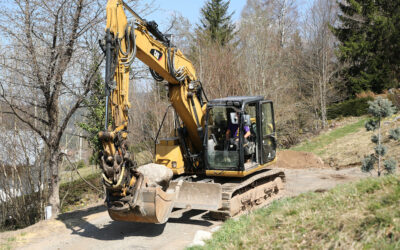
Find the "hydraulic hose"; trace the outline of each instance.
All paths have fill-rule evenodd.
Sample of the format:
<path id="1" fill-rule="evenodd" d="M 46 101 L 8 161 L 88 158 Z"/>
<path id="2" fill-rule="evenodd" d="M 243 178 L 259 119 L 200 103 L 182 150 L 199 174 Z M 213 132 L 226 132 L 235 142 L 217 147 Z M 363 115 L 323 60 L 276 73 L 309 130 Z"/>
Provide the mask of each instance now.
<path id="1" fill-rule="evenodd" d="M 175 68 L 175 48 L 174 50 L 171 57 L 171 47 L 169 47 L 167 51 L 167 56 L 168 68 L 170 73 L 177 81 L 182 83 L 185 79 L 186 77 L 185 75 L 182 67 L 180 68 L 176 71 Z"/>
<path id="2" fill-rule="evenodd" d="M 149 67 L 149 70 L 153 78 L 158 82 L 160 82 L 164 80 L 164 78 L 157 74 L 154 70 Z"/>
<path id="3" fill-rule="evenodd" d="M 119 50 L 124 57 L 128 57 L 122 59 L 122 64 L 127 67 L 129 67 L 133 62 L 136 56 L 137 49 L 136 44 L 136 39 L 134 33 L 134 26 L 132 23 L 131 26 L 126 28 L 125 33 L 126 52 L 123 51 L 121 46 L 119 46 Z M 121 42 L 118 38 L 118 42 L 120 43 Z"/>

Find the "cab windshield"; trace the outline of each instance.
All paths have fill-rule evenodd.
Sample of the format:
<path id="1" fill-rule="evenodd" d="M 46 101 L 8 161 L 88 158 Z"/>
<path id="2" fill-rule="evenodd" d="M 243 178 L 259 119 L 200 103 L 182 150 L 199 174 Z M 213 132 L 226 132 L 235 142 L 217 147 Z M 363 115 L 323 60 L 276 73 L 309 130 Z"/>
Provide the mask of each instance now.
<path id="1" fill-rule="evenodd" d="M 237 114 L 235 108 L 231 107 L 220 107 L 216 106 L 209 110 L 208 115 L 207 149 L 207 158 L 209 169 L 224 170 L 236 169 L 239 164 L 239 152 L 237 144 L 235 146 L 235 139 L 237 142 L 237 136 L 236 139 L 232 132 L 232 136 L 227 135 L 227 131 L 233 127 L 239 126 Z"/>

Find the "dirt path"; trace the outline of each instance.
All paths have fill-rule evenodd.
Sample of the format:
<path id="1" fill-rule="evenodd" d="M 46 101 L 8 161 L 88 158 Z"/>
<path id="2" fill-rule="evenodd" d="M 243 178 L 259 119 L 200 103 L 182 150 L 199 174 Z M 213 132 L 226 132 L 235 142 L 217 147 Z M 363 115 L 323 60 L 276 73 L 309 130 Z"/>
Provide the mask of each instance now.
<path id="1" fill-rule="evenodd" d="M 285 171 L 287 182 L 285 188 L 285 196 L 295 196 L 305 192 L 312 191 L 323 192 L 334 187 L 339 184 L 353 181 L 370 176 L 371 175 L 361 172 L 360 167 L 353 167 L 355 168 L 350 168 L 338 170 L 328 169 L 286 169 Z"/>
<path id="2" fill-rule="evenodd" d="M 221 224 L 221 222 L 209 220 L 206 212 L 193 210 L 180 210 L 174 211 L 167 224 L 161 225 L 135 223 L 115 222 L 110 219 L 103 205 L 99 205 L 92 208 L 62 215 L 59 220 L 44 221 L 25 229 L 13 232 L 0 233 L 0 241 L 3 246 L 21 249 L 97 249 L 182 249 L 192 242 L 195 233 L 199 230 L 210 231 L 215 227 Z M 368 176 L 356 168 L 337 170 L 323 168 L 316 169 L 285 169 L 287 180 L 285 195 L 290 196 L 298 195 L 303 192 L 312 191 L 322 192 L 338 184 L 356 180 Z"/>

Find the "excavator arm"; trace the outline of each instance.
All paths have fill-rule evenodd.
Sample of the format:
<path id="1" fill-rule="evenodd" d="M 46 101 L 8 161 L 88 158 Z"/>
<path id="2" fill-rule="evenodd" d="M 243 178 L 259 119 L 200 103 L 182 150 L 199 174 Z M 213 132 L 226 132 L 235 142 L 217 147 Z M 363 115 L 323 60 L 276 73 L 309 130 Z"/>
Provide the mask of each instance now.
<path id="1" fill-rule="evenodd" d="M 168 38 L 159 31 L 156 22 L 147 22 L 141 18 L 121 0 L 109 0 L 107 4 L 107 10 L 106 43 L 105 48 L 107 57 L 106 70 L 106 96 L 110 98 L 107 108 L 111 108 L 111 114 L 115 129 L 113 129 L 114 135 L 120 131 L 126 130 L 128 121 L 127 111 L 131 107 L 128 98 L 130 65 L 135 57 L 150 67 L 151 74 L 158 80 L 166 80 L 169 84 L 169 94 L 170 102 L 185 125 L 188 131 L 189 141 L 195 153 L 202 150 L 202 144 L 201 131 L 204 126 L 204 122 L 203 118 L 205 110 L 205 106 L 201 99 L 201 86 L 197 79 L 195 70 L 191 62 L 184 56 L 182 52 L 171 44 Z M 134 24 L 128 25 L 127 19 L 124 8 L 128 10 L 136 19 L 136 28 Z M 105 151 L 111 155 L 116 152 L 110 144 Z M 108 118 L 106 118 L 106 131 L 108 131 Z"/>
<path id="2" fill-rule="evenodd" d="M 103 181 L 106 188 L 108 210 L 111 217 L 116 220 L 158 223 L 164 223 L 168 218 L 173 207 L 185 207 L 189 205 L 195 208 L 217 209 L 221 198 L 221 189 L 220 185 L 199 184 L 194 186 L 180 181 L 171 182 L 173 171 L 164 166 L 156 164 L 137 167 L 132 155 L 128 152 L 128 111 L 131 107 L 128 96 L 129 90 L 129 74 L 132 69 L 132 64 L 135 58 L 149 66 L 151 73 L 156 80 L 168 82 L 169 99 L 177 114 L 183 123 L 181 129 L 187 131 L 184 139 L 185 151 L 190 151 L 192 156 L 197 153 L 198 157 L 191 157 L 185 161 L 190 162 L 194 167 L 199 166 L 200 157 L 203 146 L 202 138 L 206 105 L 202 100 L 202 88 L 192 64 L 181 51 L 172 45 L 168 37 L 160 32 L 155 22 L 146 22 L 121 0 L 109 0 L 106 9 L 107 15 L 106 36 L 101 46 L 106 55 L 105 81 L 106 95 L 106 114 L 104 130 L 99 133 L 99 137 L 103 144 L 103 151 L 101 155 L 101 166 L 103 170 Z M 182 145 L 167 145 L 160 145 L 157 163 L 162 163 L 164 159 L 161 155 L 167 155 L 169 160 L 173 155 L 177 158 L 189 158 L 187 154 L 183 154 L 181 149 Z M 200 187 L 204 196 L 198 195 L 198 199 L 194 205 L 190 194 L 197 191 Z M 124 10 L 128 11 L 136 18 L 134 22 L 129 23 Z M 183 169 L 183 160 L 181 160 L 181 169 Z"/>

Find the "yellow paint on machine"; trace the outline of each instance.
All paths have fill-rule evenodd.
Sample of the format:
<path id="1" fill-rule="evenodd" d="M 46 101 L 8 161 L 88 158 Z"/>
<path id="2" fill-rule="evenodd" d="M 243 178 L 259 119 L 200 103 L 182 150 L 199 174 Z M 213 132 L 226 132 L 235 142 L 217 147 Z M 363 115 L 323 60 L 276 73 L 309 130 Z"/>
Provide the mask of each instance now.
<path id="1" fill-rule="evenodd" d="M 183 155 L 180 148 L 179 143 L 179 142 L 176 138 L 172 138 L 172 139 L 161 140 L 156 146 L 156 163 L 164 165 L 172 170 L 174 175 L 179 175 L 183 174 L 185 170 L 184 168 L 184 164 Z"/>
<path id="2" fill-rule="evenodd" d="M 206 170 L 206 175 L 208 176 L 212 176 L 219 177 L 217 176 L 230 177 L 235 177 L 239 178 L 247 176 L 257 171 L 270 167 L 274 164 L 276 163 L 277 159 L 276 157 L 274 160 L 265 164 L 261 165 L 259 165 L 251 169 L 244 171 L 236 171 L 216 170 Z"/>

